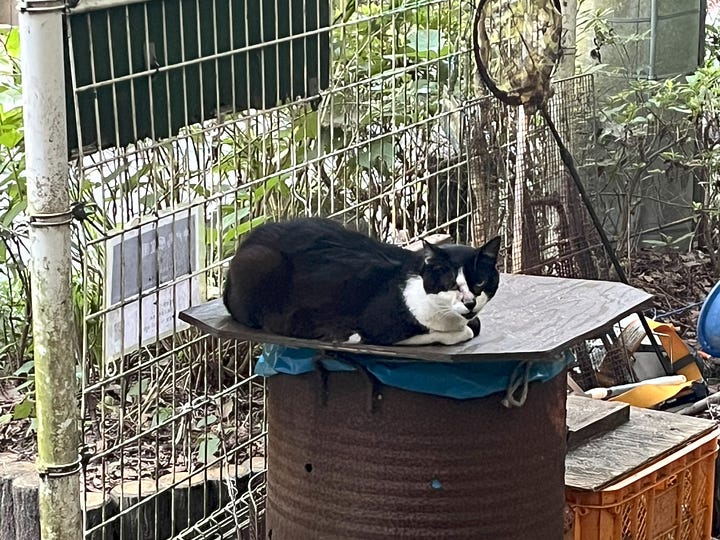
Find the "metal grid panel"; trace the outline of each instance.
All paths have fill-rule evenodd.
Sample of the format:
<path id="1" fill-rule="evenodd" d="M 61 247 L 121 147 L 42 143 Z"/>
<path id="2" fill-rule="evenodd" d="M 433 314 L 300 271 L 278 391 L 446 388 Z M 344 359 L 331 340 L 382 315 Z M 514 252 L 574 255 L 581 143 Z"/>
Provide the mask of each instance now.
<path id="1" fill-rule="evenodd" d="M 258 22 L 237 16 L 237 1 L 203 2 L 202 9 L 212 11 L 213 25 L 196 24 L 197 38 L 188 39 L 188 18 L 201 9 L 198 1 L 153 0 L 96 11 L 70 13 L 66 20 L 75 140 L 80 141 L 71 165 L 74 195 L 88 213 L 74 243 L 78 295 L 82 304 L 82 404 L 88 459 L 85 468 L 87 537 L 200 537 L 215 538 L 236 530 L 255 535 L 264 503 L 262 461 L 252 461 L 256 470 L 248 481 L 247 459 L 264 455 L 264 383 L 251 372 L 257 346 L 209 339 L 181 325 L 172 314 L 190 303 L 219 295 L 225 264 L 243 234 L 263 221 L 298 215 L 329 215 L 387 241 L 406 242 L 428 232 L 450 230 L 460 241 L 469 242 L 466 164 L 462 157 L 460 107 L 471 91 L 472 73 L 466 36 L 471 13 L 456 0 L 425 0 L 418 2 L 352 2 L 333 6 L 330 34 L 332 60 L 329 89 L 318 95 L 310 89 L 299 99 L 282 99 L 279 78 L 238 65 L 251 54 L 278 59 L 289 40 L 291 53 L 321 44 L 317 29 L 297 31 L 291 38 L 279 37 L 280 16 L 276 17 L 274 37 L 259 44 L 233 43 L 229 51 L 218 54 L 218 20 L 247 28 Z M 167 136 L 176 110 L 191 111 L 193 95 L 184 88 L 201 93 L 201 123 L 186 114 L 177 132 Z M 289 75 L 302 81 L 323 80 L 321 62 L 298 73 L 293 59 Z M 264 96 L 276 96 L 261 109 L 247 109 L 258 82 Z M 156 70 L 142 67 L 153 35 Z M 309 0 L 292 0 L 291 16 L 308 10 Z M 246 95 L 225 100 L 226 89 L 241 93 L 240 85 L 225 83 L 243 79 Z M 173 59 L 169 52 L 179 37 L 181 55 Z M 184 50 L 189 41 L 202 44 L 201 52 Z M 111 48 L 121 48 L 127 60 L 122 65 Z M 167 15 L 179 10 L 182 25 Z M 106 114 L 108 95 L 115 109 Z"/>
<path id="2" fill-rule="evenodd" d="M 488 95 L 470 101 L 464 112 L 467 156 L 470 176 L 469 183 L 475 210 L 471 215 L 472 237 L 479 242 L 499 232 L 503 235 L 507 248 L 500 266 L 504 271 L 592 279 L 609 279 L 611 265 L 575 186 L 565 169 L 556 144 L 539 118 L 531 118 L 524 139 L 518 140 L 518 109 L 500 103 Z M 590 75 L 556 81 L 549 110 L 587 185 L 597 186 L 597 175 L 591 155 L 596 130 L 593 79 Z M 598 369 L 615 383 L 634 381 L 629 368 L 628 354 L 623 347 L 615 347 L 616 336 L 611 333 L 575 347 L 574 379 L 583 389 L 598 386 Z M 524 144 L 524 161 L 518 166 L 518 144 Z"/>
<path id="3" fill-rule="evenodd" d="M 518 109 L 500 104 L 492 97 L 482 97 L 469 104 L 465 112 L 467 154 L 470 165 L 470 183 L 478 211 L 472 215 L 473 237 L 481 239 L 501 231 L 508 249 L 503 264 L 505 271 L 569 277 L 597 278 L 606 276 L 609 265 L 591 221 L 578 193 L 561 160 L 558 148 L 539 117 L 531 117 L 524 137 L 518 140 Z M 592 76 L 583 76 L 556 82 L 555 92 L 549 104 L 549 111 L 577 163 L 583 165 L 594 136 L 594 97 Z M 595 178 L 593 167 L 580 167 L 586 182 Z M 517 167 L 518 144 L 524 144 L 524 162 Z"/>

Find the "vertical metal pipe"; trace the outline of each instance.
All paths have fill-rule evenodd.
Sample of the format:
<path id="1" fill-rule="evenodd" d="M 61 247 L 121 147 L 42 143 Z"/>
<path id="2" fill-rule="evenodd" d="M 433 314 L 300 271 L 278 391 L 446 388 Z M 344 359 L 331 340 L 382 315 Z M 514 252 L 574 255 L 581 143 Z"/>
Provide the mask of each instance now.
<path id="1" fill-rule="evenodd" d="M 31 220 L 30 237 L 33 323 L 38 453 L 37 465 L 40 476 L 39 503 L 42 539 L 61 540 L 80 539 L 82 535 L 78 450 L 79 444 L 75 348 L 71 282 L 70 227 L 64 69 L 62 32 L 64 1 L 28 1 L 20 2 L 21 61 L 23 88 L 28 212 Z"/>
<path id="2" fill-rule="evenodd" d="M 657 0 L 651 0 L 650 25 L 649 61 L 648 79 L 654 80 L 656 76 L 656 58 L 657 36 L 658 10 Z"/>

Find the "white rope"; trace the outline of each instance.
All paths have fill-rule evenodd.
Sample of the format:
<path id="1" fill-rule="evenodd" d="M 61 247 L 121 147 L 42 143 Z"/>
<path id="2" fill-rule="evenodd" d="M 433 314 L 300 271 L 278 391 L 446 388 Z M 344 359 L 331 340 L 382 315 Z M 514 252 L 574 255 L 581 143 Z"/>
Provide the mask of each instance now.
<path id="1" fill-rule="evenodd" d="M 524 405 L 527 397 L 530 373 L 531 366 L 531 362 L 521 362 L 516 365 L 510 378 L 505 397 L 501 401 L 502 405 L 508 408 L 515 407 L 520 407 Z M 516 396 L 517 391 L 520 390 L 520 394 Z"/>

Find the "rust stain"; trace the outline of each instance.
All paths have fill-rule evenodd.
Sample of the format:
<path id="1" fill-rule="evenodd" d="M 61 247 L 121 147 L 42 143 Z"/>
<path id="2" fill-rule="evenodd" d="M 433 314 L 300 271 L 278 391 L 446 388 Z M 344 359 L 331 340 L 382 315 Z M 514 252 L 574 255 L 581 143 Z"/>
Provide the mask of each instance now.
<path id="1" fill-rule="evenodd" d="M 381 398 L 371 405 L 373 389 L 366 376 L 356 373 L 330 373 L 324 396 L 318 375 L 289 376 L 281 375 L 268 379 L 268 411 L 269 419 L 267 531 L 271 540 L 356 538 L 366 540 L 390 538 L 440 538 L 510 540 L 559 540 L 563 537 L 564 499 L 565 408 L 564 373 L 547 383 L 531 385 L 525 407 L 507 410 L 500 403 L 500 395 L 469 401 L 454 400 L 383 387 Z"/>

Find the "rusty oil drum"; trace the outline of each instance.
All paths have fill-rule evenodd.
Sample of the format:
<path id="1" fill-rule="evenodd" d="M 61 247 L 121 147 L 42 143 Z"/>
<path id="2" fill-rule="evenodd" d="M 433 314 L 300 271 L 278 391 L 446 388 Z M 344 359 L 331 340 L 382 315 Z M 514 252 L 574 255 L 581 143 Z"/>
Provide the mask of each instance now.
<path id="1" fill-rule="evenodd" d="M 275 540 L 438 538 L 485 540 L 560 540 L 563 535 L 564 499 L 565 411 L 565 381 L 564 372 L 545 383 L 531 383 L 525 405 L 519 408 L 505 408 L 498 393 L 482 399 L 456 400 L 385 387 L 373 398 L 373 385 L 364 373 L 336 372 L 328 375 L 324 390 L 318 373 L 295 376 L 279 375 L 268 378 L 268 449 L 266 537 Z"/>

